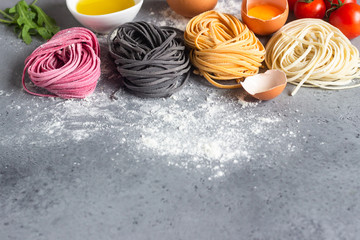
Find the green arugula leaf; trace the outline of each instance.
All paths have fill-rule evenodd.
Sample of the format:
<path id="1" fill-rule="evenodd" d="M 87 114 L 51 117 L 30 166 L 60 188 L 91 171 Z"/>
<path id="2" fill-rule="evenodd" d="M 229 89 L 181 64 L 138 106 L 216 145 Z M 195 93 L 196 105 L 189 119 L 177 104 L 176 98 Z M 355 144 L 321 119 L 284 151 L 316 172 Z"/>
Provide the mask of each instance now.
<path id="1" fill-rule="evenodd" d="M 21 34 L 20 35 L 23 40 L 26 44 L 30 44 L 32 41 L 32 39 L 29 32 L 30 28 L 28 25 L 24 25 L 24 26 L 21 31 Z"/>
<path id="2" fill-rule="evenodd" d="M 24 41 L 26 44 L 30 44 L 32 41 L 29 31 L 33 29 L 37 29 L 38 28 L 37 23 L 33 21 L 36 16 L 37 15 L 30 10 L 29 9 L 29 5 L 23 0 L 22 0 L 15 6 L 16 10 L 16 11 L 19 15 L 17 19 L 17 24 L 21 27 L 22 27 L 21 33 L 21 37 Z"/>
<path id="3" fill-rule="evenodd" d="M 38 27 L 37 30 L 40 36 L 41 36 L 45 39 L 50 39 L 53 35 L 52 33 L 48 31 L 45 27 Z"/>
<path id="4" fill-rule="evenodd" d="M 19 26 L 26 25 L 31 28 L 37 28 L 37 26 L 35 22 L 33 20 L 36 16 L 36 14 L 29 10 L 29 5 L 23 0 L 21 0 L 15 7 L 16 11 L 19 15 L 17 19 L 17 24 L 18 22 Z"/>
<path id="5" fill-rule="evenodd" d="M 38 26 L 45 26 L 38 29 L 40 35 L 45 39 L 49 39 L 61 29 L 56 25 L 56 24 L 55 20 L 47 15 L 46 14 L 42 9 L 37 6 L 33 4 L 30 5 L 30 6 L 32 10 L 36 12 L 37 14 L 37 22 Z"/>
<path id="6" fill-rule="evenodd" d="M 26 44 L 30 44 L 32 41 L 31 35 L 40 35 L 44 39 L 49 39 L 60 30 L 56 23 L 54 19 L 50 17 L 39 7 L 35 5 L 38 0 L 34 0 L 29 6 L 25 0 L 20 0 L 14 7 L 3 10 L 5 11 L 0 10 L 0 14 L 2 14 L 5 19 L 0 19 L 0 23 L 15 25 L 15 32 L 19 32 L 19 38 L 22 38 Z"/>

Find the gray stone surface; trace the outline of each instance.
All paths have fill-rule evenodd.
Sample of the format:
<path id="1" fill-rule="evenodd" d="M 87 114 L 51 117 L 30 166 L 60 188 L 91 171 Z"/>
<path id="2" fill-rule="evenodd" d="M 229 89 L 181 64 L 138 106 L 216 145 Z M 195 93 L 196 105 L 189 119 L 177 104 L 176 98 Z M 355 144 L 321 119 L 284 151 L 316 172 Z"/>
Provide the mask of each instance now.
<path id="1" fill-rule="evenodd" d="M 227 91 L 213 88 L 201 78 L 193 75 L 187 85 L 182 91 L 167 99 L 139 99 L 121 90 L 117 93 L 119 99 L 115 101 L 108 98 L 119 86 L 117 75 L 107 54 L 104 36 L 99 36 L 102 48 L 102 75 L 95 93 L 86 100 L 64 100 L 32 96 L 22 91 L 21 80 L 24 59 L 43 41 L 36 39 L 28 46 L 21 42 L 8 27 L 0 25 L 0 74 L 0 240 L 81 239 L 254 239 L 359 239 L 360 233 L 360 128 L 359 89 L 336 91 L 302 88 L 294 98 L 287 95 L 294 88 L 290 84 L 279 97 L 271 101 L 259 102 L 246 95 L 242 90 Z M 65 1 L 55 0 L 43 1 L 38 2 L 64 28 L 79 26 L 66 9 Z M 155 22 L 167 9 L 167 2 L 146 0 L 137 19 Z M 0 1 L 0 9 L 14 5 L 15 0 Z M 360 48 L 360 38 L 352 41 Z"/>

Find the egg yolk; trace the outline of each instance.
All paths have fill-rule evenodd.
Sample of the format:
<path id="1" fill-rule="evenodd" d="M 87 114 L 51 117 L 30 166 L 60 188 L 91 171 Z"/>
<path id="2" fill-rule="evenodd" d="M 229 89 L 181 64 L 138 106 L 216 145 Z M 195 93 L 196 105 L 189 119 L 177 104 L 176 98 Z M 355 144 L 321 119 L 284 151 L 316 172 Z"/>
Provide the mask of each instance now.
<path id="1" fill-rule="evenodd" d="M 259 19 L 265 20 L 269 20 L 281 14 L 284 11 L 277 7 L 270 4 L 262 4 L 264 5 L 260 5 L 250 8 L 248 11 L 248 15 Z"/>
<path id="2" fill-rule="evenodd" d="M 112 13 L 126 9 L 131 7 L 135 5 L 135 4 L 134 0 L 124 0 L 120 1 L 110 0 L 80 0 L 77 5 L 76 8 L 77 12 L 81 14 L 90 15 L 100 15 Z"/>

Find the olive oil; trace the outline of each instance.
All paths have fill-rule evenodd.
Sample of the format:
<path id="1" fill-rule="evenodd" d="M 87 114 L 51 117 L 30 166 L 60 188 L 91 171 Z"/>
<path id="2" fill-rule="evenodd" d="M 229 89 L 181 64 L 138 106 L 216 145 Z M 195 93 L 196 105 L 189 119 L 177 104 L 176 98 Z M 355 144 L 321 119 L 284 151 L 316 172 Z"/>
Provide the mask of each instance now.
<path id="1" fill-rule="evenodd" d="M 77 12 L 81 14 L 88 15 L 100 15 L 112 13 L 126 9 L 131 7 L 135 5 L 135 4 L 134 0 L 80 0 L 77 5 L 76 8 Z"/>

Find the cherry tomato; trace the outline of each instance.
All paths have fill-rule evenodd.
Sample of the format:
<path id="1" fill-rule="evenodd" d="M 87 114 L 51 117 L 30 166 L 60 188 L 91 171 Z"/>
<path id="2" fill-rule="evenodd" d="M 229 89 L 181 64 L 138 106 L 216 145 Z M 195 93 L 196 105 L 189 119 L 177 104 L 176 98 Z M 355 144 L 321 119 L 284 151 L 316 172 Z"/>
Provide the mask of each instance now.
<path id="1" fill-rule="evenodd" d="M 344 4 L 351 3 L 357 3 L 357 1 L 355 0 L 325 0 L 326 8 L 326 9 L 330 9 L 332 6 L 332 4 L 335 8 L 337 6 L 339 7 Z"/>
<path id="2" fill-rule="evenodd" d="M 321 19 L 324 18 L 326 10 L 326 6 L 323 0 L 298 0 L 295 4 L 294 9 L 294 13 L 296 18 L 317 18 Z"/>
<path id="3" fill-rule="evenodd" d="M 329 18 L 329 23 L 338 28 L 343 32 L 345 36 L 351 39 L 355 38 L 360 35 L 360 5 L 353 3 L 349 3 L 342 6 L 336 10 L 332 12 Z"/>
<path id="4" fill-rule="evenodd" d="M 288 4 L 289 8 L 290 11 L 294 11 L 294 6 L 297 1 L 298 0 L 288 0 Z"/>

